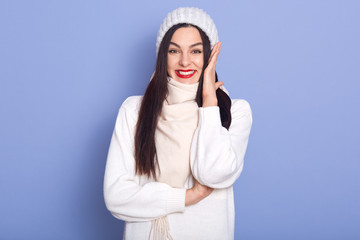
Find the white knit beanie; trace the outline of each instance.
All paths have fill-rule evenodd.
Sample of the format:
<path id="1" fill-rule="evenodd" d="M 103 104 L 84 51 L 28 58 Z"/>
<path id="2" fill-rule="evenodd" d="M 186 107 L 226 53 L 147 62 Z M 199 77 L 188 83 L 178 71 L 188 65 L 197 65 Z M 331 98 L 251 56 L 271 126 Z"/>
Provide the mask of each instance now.
<path id="1" fill-rule="evenodd" d="M 157 36 L 156 48 L 156 52 L 158 53 L 161 42 L 164 36 L 169 29 L 173 26 L 180 23 L 188 23 L 196 26 L 203 30 L 209 38 L 212 50 L 214 45 L 218 42 L 218 33 L 215 25 L 213 21 L 207 13 L 201 9 L 193 7 L 182 7 L 174 10 L 167 15 L 159 29 Z"/>

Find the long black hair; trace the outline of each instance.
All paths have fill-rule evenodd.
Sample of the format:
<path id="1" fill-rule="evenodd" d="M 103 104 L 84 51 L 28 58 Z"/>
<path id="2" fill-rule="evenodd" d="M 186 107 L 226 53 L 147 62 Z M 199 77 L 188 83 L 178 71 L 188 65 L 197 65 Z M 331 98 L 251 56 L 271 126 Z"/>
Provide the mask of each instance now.
<path id="1" fill-rule="evenodd" d="M 156 153 L 155 142 L 155 133 L 159 116 L 162 110 L 162 105 L 168 93 L 167 84 L 167 67 L 168 51 L 171 39 L 176 30 L 182 27 L 194 27 L 198 29 L 202 38 L 204 55 L 204 64 L 201 76 L 200 77 L 198 91 L 197 89 L 196 101 L 199 107 L 202 107 L 203 101 L 202 97 L 203 83 L 203 76 L 205 68 L 207 67 L 211 52 L 210 40 L 206 34 L 199 28 L 197 26 L 185 23 L 181 23 L 171 27 L 164 36 L 160 45 L 156 63 L 155 72 L 143 96 L 139 112 L 139 115 L 136 127 L 135 140 L 135 173 L 141 175 L 145 175 L 150 178 L 151 176 L 156 180 L 156 167 L 157 163 L 155 157 Z M 225 92 L 218 88 L 216 94 L 220 111 L 222 126 L 228 129 L 231 124 L 231 101 L 229 97 Z M 216 82 L 219 80 L 216 72 Z"/>

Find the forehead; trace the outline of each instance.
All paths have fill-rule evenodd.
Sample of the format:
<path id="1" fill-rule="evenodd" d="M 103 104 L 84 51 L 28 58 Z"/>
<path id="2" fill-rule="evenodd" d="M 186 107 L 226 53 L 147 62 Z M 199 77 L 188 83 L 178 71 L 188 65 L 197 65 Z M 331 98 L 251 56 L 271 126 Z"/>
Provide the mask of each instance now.
<path id="1" fill-rule="evenodd" d="M 191 26 L 189 27 L 182 27 L 176 30 L 173 35 L 171 39 L 171 42 L 173 42 L 181 46 L 185 46 L 183 47 L 189 46 L 195 43 L 202 42 L 201 36 L 199 30 L 196 28 Z"/>

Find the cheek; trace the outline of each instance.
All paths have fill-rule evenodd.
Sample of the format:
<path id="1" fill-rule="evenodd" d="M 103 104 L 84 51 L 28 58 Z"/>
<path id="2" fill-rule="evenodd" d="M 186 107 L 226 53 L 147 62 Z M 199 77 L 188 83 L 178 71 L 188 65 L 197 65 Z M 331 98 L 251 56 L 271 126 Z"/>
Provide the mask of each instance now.
<path id="1" fill-rule="evenodd" d="M 168 56 L 167 65 L 167 74 L 173 78 L 175 77 L 175 75 L 174 70 L 175 72 L 174 60 L 173 58 L 169 58 Z"/>
<path id="2" fill-rule="evenodd" d="M 204 64 L 203 57 L 202 57 L 198 59 L 197 58 L 196 64 L 199 69 L 202 69 Z"/>
<path id="3" fill-rule="evenodd" d="M 174 64 L 174 59 L 172 57 L 168 57 L 167 64 L 168 71 L 169 70 L 173 70 L 174 66 L 173 68 Z"/>

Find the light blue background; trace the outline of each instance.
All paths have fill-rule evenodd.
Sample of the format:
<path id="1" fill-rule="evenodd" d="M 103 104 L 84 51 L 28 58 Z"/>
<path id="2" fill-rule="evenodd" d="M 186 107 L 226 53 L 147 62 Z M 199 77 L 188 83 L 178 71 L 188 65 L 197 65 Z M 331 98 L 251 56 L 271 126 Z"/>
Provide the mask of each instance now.
<path id="1" fill-rule="evenodd" d="M 303 0 L 189 1 L 11 1 L 2 0 L 0 4 L 0 107 L 1 113 L 0 124 L 0 239 L 68 239 L 121 239 L 123 223 L 113 217 L 105 208 L 102 189 L 105 162 L 118 108 L 129 95 L 142 95 L 155 66 L 155 42 L 157 31 L 167 12 L 179 6 L 195 6 L 205 9 L 215 21 L 223 45 L 217 68 L 220 80 L 224 81 L 232 97 L 247 99 L 252 107 L 254 120 L 243 172 L 234 187 L 236 210 L 236 239 L 360 239 L 360 148 L 359 144 L 360 64 L 360 2 L 347 0 Z"/>

